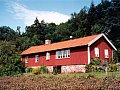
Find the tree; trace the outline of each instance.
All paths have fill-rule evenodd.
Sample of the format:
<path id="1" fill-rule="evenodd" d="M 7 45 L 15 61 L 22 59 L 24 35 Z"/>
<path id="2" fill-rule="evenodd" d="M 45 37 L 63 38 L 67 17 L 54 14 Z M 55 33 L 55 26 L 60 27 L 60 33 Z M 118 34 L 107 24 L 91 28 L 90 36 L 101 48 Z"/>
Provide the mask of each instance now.
<path id="1" fill-rule="evenodd" d="M 92 33 L 92 27 L 95 23 L 97 17 L 96 16 L 96 8 L 93 2 L 92 2 L 90 7 L 88 11 L 87 20 L 87 26 L 85 27 L 87 27 L 86 31 L 87 29 L 86 33 L 87 31 L 86 35 L 91 35 Z"/>
<path id="2" fill-rule="evenodd" d="M 25 70 L 24 64 L 23 63 L 20 59 L 19 53 L 16 51 L 18 51 L 15 44 L 13 43 L 15 42 L 8 41 L 10 42 L 6 41 L 0 41 L 0 76 L 5 75 L 12 75 L 20 73 L 23 73 Z"/>
<path id="3" fill-rule="evenodd" d="M 15 41 L 16 39 L 19 35 L 19 34 L 9 27 L 5 26 L 1 26 L 3 27 L 0 27 L 0 40 L 4 40 L 11 41 L 9 40 Z"/>

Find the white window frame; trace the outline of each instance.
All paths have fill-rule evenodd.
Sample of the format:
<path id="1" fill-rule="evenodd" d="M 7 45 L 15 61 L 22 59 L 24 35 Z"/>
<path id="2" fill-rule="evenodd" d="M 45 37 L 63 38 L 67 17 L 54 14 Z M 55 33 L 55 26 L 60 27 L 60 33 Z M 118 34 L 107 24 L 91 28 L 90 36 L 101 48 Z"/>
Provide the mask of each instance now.
<path id="1" fill-rule="evenodd" d="M 35 62 L 38 62 L 39 60 L 39 55 L 35 55 Z"/>
<path id="2" fill-rule="evenodd" d="M 56 51 L 56 59 L 69 58 L 70 58 L 70 49 L 66 50 L 64 50 Z"/>
<path id="3" fill-rule="evenodd" d="M 56 51 L 56 59 L 58 59 L 58 58 L 59 54 L 58 56 L 59 52 L 60 51 Z"/>
<path id="4" fill-rule="evenodd" d="M 66 50 L 67 56 L 66 54 L 67 57 L 65 58 L 70 58 L 70 49 Z"/>
<path id="5" fill-rule="evenodd" d="M 95 57 L 99 57 L 100 56 L 99 49 L 100 48 L 96 47 L 94 48 L 95 56 Z"/>
<path id="6" fill-rule="evenodd" d="M 66 50 L 62 50 L 61 53 L 61 58 L 64 58 L 64 51 Z"/>
<path id="7" fill-rule="evenodd" d="M 109 50 L 108 49 L 104 49 L 104 52 L 105 58 L 109 58 Z"/>
<path id="8" fill-rule="evenodd" d="M 28 63 L 29 62 L 28 57 L 27 55 L 25 58 L 25 63 Z"/>
<path id="9" fill-rule="evenodd" d="M 65 50 L 64 53 L 64 58 L 67 58 L 67 50 Z"/>
<path id="10" fill-rule="evenodd" d="M 63 52 L 59 51 L 59 57 L 57 57 L 61 59 L 62 57 L 62 53 Z"/>
<path id="11" fill-rule="evenodd" d="M 50 58 L 50 52 L 46 52 L 46 60 L 49 60 Z"/>

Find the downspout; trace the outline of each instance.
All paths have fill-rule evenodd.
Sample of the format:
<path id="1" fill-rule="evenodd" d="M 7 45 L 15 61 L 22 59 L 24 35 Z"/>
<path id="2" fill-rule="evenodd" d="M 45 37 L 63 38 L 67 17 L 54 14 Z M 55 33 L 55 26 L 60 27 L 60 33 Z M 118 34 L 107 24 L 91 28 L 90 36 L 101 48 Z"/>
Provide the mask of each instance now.
<path id="1" fill-rule="evenodd" d="M 89 44 L 87 49 L 88 53 L 88 64 L 90 64 L 90 48 Z"/>

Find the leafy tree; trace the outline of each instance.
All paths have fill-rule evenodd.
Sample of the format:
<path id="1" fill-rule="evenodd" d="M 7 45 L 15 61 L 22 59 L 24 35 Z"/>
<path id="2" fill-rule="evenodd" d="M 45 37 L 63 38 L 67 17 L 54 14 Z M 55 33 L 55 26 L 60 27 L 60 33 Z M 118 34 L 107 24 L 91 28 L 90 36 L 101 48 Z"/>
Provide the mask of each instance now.
<path id="1" fill-rule="evenodd" d="M 56 32 L 55 33 L 58 39 L 58 41 L 61 41 L 69 39 L 69 38 L 71 34 L 69 30 L 68 25 L 67 23 L 62 23 L 56 27 Z"/>
<path id="2" fill-rule="evenodd" d="M 34 37 L 38 37 L 35 39 L 39 39 L 39 44 L 44 44 L 45 38 L 45 33 L 46 35 L 45 29 L 47 25 L 42 19 L 41 23 L 38 22 L 40 21 L 36 18 L 37 19 L 33 22 L 35 23 L 30 26 L 27 26 L 26 29 L 26 36 L 30 38 L 31 39 Z"/>
<path id="3" fill-rule="evenodd" d="M 20 59 L 19 53 L 16 51 L 18 51 L 15 44 L 13 42 L 9 41 L 10 42 L 6 41 L 0 41 L 0 76 L 5 75 L 12 75 L 20 73 L 23 73 L 25 69 L 24 65 L 22 61 Z"/>
<path id="4" fill-rule="evenodd" d="M 87 32 L 86 30 L 87 35 L 91 35 L 92 31 L 92 25 L 94 25 L 96 20 L 96 8 L 93 2 L 92 2 L 90 7 L 88 11 L 87 20 L 87 30 L 86 28 Z"/>
<path id="5" fill-rule="evenodd" d="M 3 27 L 0 27 L 0 40 L 4 40 L 11 41 L 9 40 L 15 41 L 16 39 L 19 35 L 19 34 L 9 27 L 5 26 L 1 26 Z"/>
<path id="6" fill-rule="evenodd" d="M 51 23 L 47 24 L 47 25 L 45 29 L 45 39 L 52 39 L 50 40 L 55 41 L 54 38 L 55 38 L 53 34 L 56 30 L 56 26 L 58 26 L 54 23 Z"/>

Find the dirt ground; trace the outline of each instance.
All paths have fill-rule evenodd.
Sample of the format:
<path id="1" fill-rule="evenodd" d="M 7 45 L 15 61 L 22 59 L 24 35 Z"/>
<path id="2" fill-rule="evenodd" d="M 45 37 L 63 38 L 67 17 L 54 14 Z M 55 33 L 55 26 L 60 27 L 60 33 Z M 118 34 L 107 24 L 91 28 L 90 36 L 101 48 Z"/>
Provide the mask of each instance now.
<path id="1" fill-rule="evenodd" d="M 101 79 L 102 78 L 89 77 L 85 78 L 83 77 L 75 78 L 71 78 L 67 77 L 69 78 L 59 77 L 51 77 L 47 78 L 41 77 L 19 76 L 7 76 L 5 77 L 0 77 L 0 90 L 120 90 L 120 78 L 109 78 L 109 77 Z"/>

